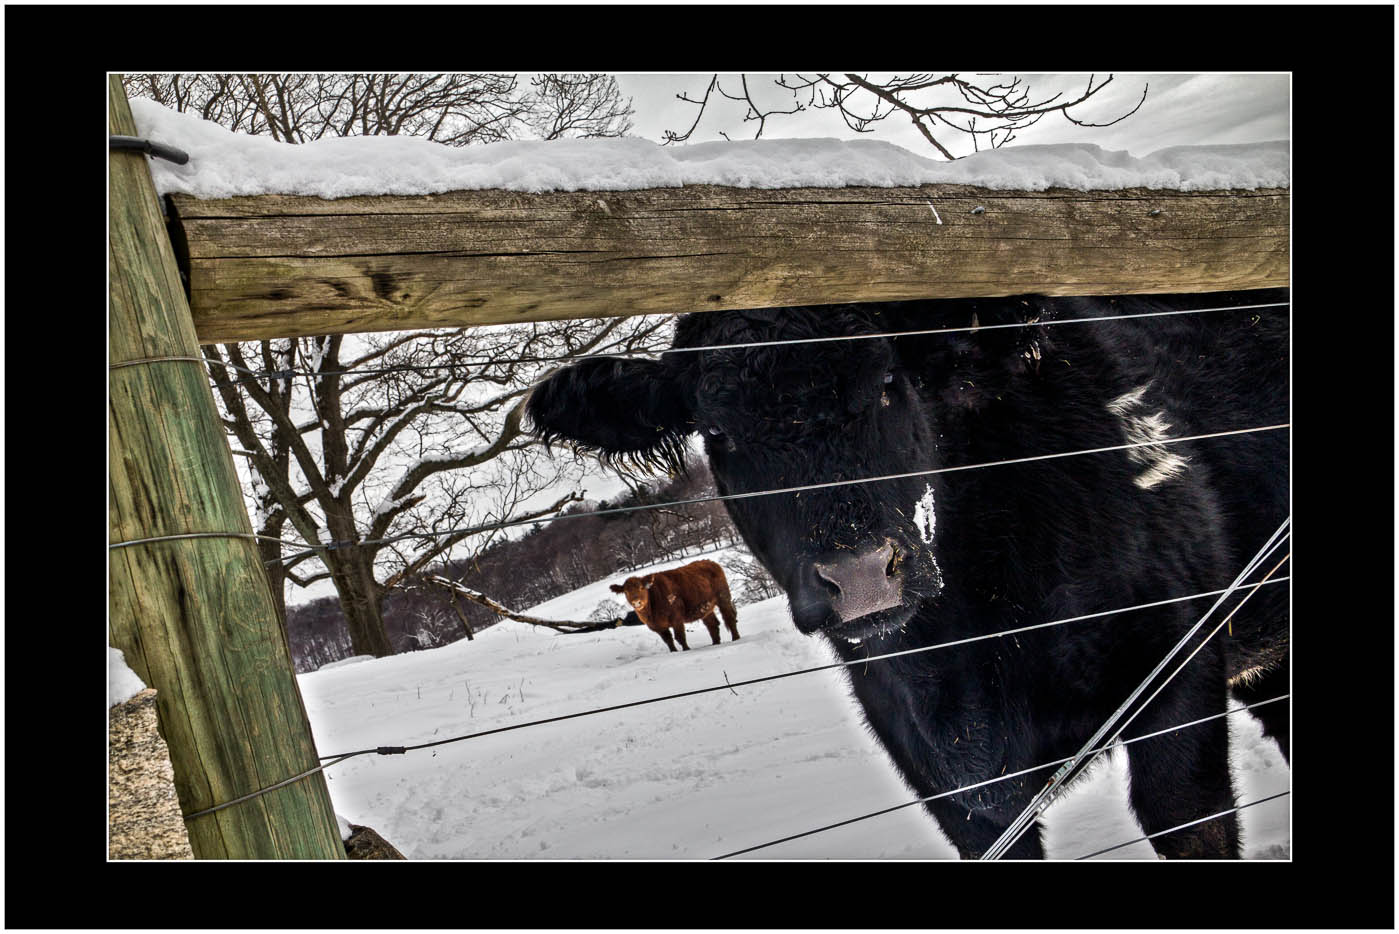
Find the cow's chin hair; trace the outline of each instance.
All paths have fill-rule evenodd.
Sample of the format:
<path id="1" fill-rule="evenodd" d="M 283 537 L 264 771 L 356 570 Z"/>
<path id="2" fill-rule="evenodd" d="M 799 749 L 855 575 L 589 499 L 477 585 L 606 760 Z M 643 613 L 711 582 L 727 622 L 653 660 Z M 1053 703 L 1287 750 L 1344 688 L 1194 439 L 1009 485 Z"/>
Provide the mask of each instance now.
<path id="1" fill-rule="evenodd" d="M 823 621 L 811 628 L 804 627 L 794 618 L 799 630 L 808 635 L 819 633 L 833 639 L 849 642 L 859 642 L 900 631 L 915 614 L 920 603 L 915 600 L 905 600 L 904 604 L 874 612 L 843 623 L 832 613 Z"/>

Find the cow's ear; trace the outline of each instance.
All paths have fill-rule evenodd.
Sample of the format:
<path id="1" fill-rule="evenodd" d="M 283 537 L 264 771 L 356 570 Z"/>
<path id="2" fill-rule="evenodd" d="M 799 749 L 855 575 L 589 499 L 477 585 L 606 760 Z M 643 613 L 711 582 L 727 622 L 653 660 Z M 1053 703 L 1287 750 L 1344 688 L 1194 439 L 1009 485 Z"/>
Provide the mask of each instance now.
<path id="1" fill-rule="evenodd" d="M 625 593 L 625 588 L 620 585 L 614 584 L 610 586 L 610 590 L 615 593 Z"/>
<path id="2" fill-rule="evenodd" d="M 672 473 L 684 472 L 686 437 L 695 430 L 691 412 L 671 368 L 661 362 L 629 359 L 589 359 L 563 368 L 547 376 L 531 390 L 526 406 L 529 428 L 548 444 L 560 439 L 570 441 L 579 449 L 598 453 L 611 467 L 626 464 L 643 469 L 658 469 Z"/>
<path id="3" fill-rule="evenodd" d="M 997 400 L 1021 380 L 1038 378 L 1041 358 L 1053 348 L 1045 328 L 1035 326 L 1044 318 L 1052 318 L 1055 306 L 1042 296 L 1022 296 L 1006 298 L 943 301 L 918 304 L 908 317 L 898 319 L 895 330 L 950 329 L 954 333 L 900 337 L 893 342 L 900 362 L 917 376 L 920 388 L 949 409 L 981 410 Z"/>

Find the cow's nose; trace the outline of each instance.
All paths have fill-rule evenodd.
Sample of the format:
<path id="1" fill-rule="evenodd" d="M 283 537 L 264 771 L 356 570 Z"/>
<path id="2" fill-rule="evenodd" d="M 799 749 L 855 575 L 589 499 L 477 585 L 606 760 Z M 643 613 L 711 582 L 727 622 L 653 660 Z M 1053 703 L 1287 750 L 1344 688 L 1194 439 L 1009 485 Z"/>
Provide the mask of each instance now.
<path id="1" fill-rule="evenodd" d="M 824 591 L 832 609 L 843 623 L 878 611 L 898 606 L 902 603 L 902 582 L 899 570 L 900 556 L 897 546 L 887 539 L 882 547 L 848 555 L 843 554 L 828 561 L 816 561 L 812 565 L 818 588 Z"/>

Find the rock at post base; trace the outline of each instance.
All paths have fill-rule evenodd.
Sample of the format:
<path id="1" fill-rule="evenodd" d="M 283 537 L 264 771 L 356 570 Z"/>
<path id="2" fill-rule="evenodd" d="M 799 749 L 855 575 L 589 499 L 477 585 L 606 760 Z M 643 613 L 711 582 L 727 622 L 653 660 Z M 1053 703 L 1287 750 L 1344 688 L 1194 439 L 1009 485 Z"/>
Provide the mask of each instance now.
<path id="1" fill-rule="evenodd" d="M 407 859 L 395 847 L 386 841 L 372 828 L 350 823 L 351 835 L 343 842 L 349 859 L 370 860 L 394 859 L 399 860 Z"/>
<path id="2" fill-rule="evenodd" d="M 109 859 L 193 859 L 192 853 L 175 789 L 173 772 L 167 747 L 157 728 L 156 690 L 148 688 L 109 709 Z"/>

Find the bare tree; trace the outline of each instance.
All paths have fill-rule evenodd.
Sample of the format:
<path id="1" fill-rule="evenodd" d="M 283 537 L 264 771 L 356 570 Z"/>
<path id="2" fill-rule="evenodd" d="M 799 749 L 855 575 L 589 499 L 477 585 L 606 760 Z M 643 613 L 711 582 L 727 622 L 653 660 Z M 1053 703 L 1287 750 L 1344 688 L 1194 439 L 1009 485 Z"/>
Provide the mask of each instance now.
<path id="1" fill-rule="evenodd" d="M 286 562 L 282 573 L 301 587 L 329 577 L 336 585 L 356 654 L 392 654 L 382 615 L 385 595 L 423 569 L 453 556 L 453 548 L 467 541 L 479 553 L 499 533 L 469 531 L 483 524 L 525 520 L 555 513 L 578 495 L 539 497 L 577 481 L 579 465 L 540 457 L 541 445 L 521 430 L 522 400 L 542 367 L 536 361 L 562 354 L 659 348 L 667 324 L 662 319 L 580 320 L 415 335 L 399 334 L 304 338 L 292 343 L 297 376 L 272 371 L 254 379 L 244 375 L 257 367 L 238 343 L 204 347 L 229 429 L 246 457 L 276 514 L 308 545 L 308 551 Z"/>
<path id="2" fill-rule="evenodd" d="M 517 75 L 494 74 L 133 74 L 122 77 L 128 96 L 145 97 L 182 112 L 192 112 L 234 130 L 300 144 L 321 138 L 369 135 L 407 135 L 456 146 L 534 136 L 541 139 L 616 137 L 631 131 L 631 101 L 622 99 L 615 78 L 603 74 L 535 74 L 523 88 Z"/>
<path id="3" fill-rule="evenodd" d="M 734 590 L 736 604 L 741 605 L 758 602 L 780 595 L 783 591 L 759 561 L 750 557 L 736 556 L 729 564 L 727 571 Z"/>
<path id="4" fill-rule="evenodd" d="M 520 431 L 521 399 L 541 366 L 528 360 L 596 349 L 656 348 L 665 322 L 633 318 L 625 322 L 580 320 L 468 331 L 321 337 L 204 347 L 226 421 L 249 472 L 249 494 L 260 534 L 278 539 L 295 534 L 309 549 L 285 561 L 278 541 L 260 543 L 279 604 L 285 580 L 303 586 L 328 578 L 334 581 L 355 653 L 382 656 L 393 652 L 383 621 L 383 600 L 390 591 L 464 542 L 479 550 L 492 538 L 463 531 L 473 526 L 552 514 L 577 496 L 541 500 L 542 492 L 573 477 L 537 458 L 540 448 Z M 228 128 L 292 143 L 355 135 L 411 135 L 454 146 L 532 136 L 547 138 L 619 136 L 630 128 L 630 101 L 623 102 L 614 79 L 595 75 L 537 75 L 524 88 L 515 74 L 130 74 L 122 77 L 127 93 L 215 121 Z"/>
<path id="5" fill-rule="evenodd" d="M 531 104 L 526 122 L 540 139 L 612 137 L 624 135 L 631 130 L 631 100 L 623 102 L 615 78 L 607 75 L 591 74 L 547 74 L 530 77 Z"/>
<path id="6" fill-rule="evenodd" d="M 859 73 L 781 75 L 773 80 L 780 103 L 769 101 L 770 93 L 755 93 L 746 74 L 723 79 L 713 74 L 700 98 L 678 93 L 677 99 L 698 107 L 693 124 L 685 132 L 664 131 L 665 143 L 683 142 L 694 132 L 714 96 L 745 104 L 743 122 L 756 122 L 754 139 L 761 137 L 770 119 L 822 108 L 836 111 L 850 129 L 864 134 L 891 115 L 900 114 L 909 119 L 931 146 L 947 159 L 957 158 L 942 140 L 948 131 L 970 138 L 974 150 L 999 147 L 1014 139 L 1016 132 L 1055 112 L 1077 126 L 1109 126 L 1135 113 L 1145 99 L 1147 88 L 1132 109 L 1104 123 L 1089 123 L 1069 111 L 1087 102 L 1110 84 L 1114 76 L 1090 76 L 1082 92 L 1070 98 L 1059 92 L 1036 96 L 1021 78 L 1013 76 L 998 81 L 996 76 L 921 73 L 874 78 Z"/>
<path id="7" fill-rule="evenodd" d="M 271 485 L 262 477 L 289 478 L 291 465 L 291 446 L 288 434 L 274 427 L 263 436 L 261 469 L 251 471 L 245 484 L 251 503 L 258 549 L 266 567 L 277 612 L 285 630 L 285 585 L 291 569 L 281 561 L 282 551 L 281 539 L 288 521 L 288 513 Z M 269 374 L 286 373 L 291 368 L 296 350 L 296 341 L 262 341 L 259 346 L 262 365 Z M 293 394 L 289 376 L 270 376 L 266 382 L 265 397 L 271 411 L 283 413 L 284 419 L 290 419 Z M 235 446 L 234 453 L 247 458 L 257 458 L 258 454 Z"/>

